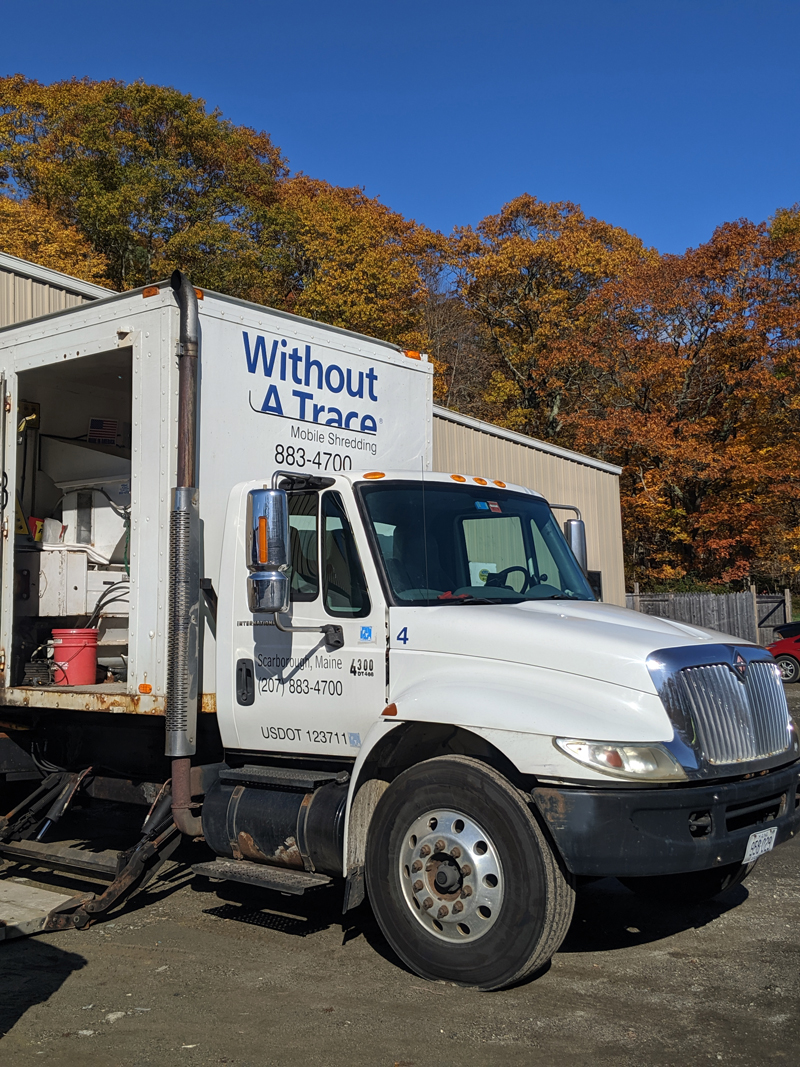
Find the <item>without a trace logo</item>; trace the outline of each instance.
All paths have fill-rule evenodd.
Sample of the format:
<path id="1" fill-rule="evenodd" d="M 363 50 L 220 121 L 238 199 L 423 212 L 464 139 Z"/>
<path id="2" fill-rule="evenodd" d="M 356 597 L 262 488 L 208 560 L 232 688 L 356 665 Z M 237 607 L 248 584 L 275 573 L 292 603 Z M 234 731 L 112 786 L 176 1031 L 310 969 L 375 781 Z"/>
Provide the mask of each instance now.
<path id="1" fill-rule="evenodd" d="M 248 373 L 255 376 L 260 374 L 270 381 L 263 396 L 255 390 L 250 391 L 250 406 L 254 411 L 369 434 L 377 434 L 377 419 L 368 409 L 378 402 L 378 374 L 372 365 L 365 371 L 343 368 L 334 362 L 325 363 L 312 357 L 312 347 L 306 344 L 302 353 L 297 345 L 290 349 L 287 339 L 273 339 L 268 349 L 267 338 L 257 334 L 252 340 L 247 331 L 243 331 L 243 345 Z"/>

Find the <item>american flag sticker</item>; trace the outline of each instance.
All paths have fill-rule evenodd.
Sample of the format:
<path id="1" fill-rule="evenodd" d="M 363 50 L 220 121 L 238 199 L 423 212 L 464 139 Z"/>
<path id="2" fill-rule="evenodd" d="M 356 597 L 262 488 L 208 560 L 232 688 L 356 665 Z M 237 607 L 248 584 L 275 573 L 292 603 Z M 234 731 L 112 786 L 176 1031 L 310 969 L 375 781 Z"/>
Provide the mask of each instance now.
<path id="1" fill-rule="evenodd" d="M 116 444 L 118 425 L 118 421 L 113 419 L 91 418 L 89 424 L 87 439 L 87 443 L 108 444 Z"/>

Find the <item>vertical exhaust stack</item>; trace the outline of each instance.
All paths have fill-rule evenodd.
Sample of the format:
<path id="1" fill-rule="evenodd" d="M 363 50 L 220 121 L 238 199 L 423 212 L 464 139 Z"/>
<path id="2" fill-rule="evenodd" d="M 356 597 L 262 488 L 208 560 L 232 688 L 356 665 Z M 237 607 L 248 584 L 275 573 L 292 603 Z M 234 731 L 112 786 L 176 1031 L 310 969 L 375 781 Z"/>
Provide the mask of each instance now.
<path id="1" fill-rule="evenodd" d="M 196 481 L 197 395 L 199 345 L 199 325 L 197 295 L 188 278 L 177 269 L 170 278 L 180 312 L 178 441 L 177 480 L 170 519 L 169 568 L 168 664 L 165 755 L 172 758 L 172 808 L 175 824 L 184 833 L 194 836 L 201 834 L 201 819 L 191 813 L 190 759 L 196 750 L 200 608 L 199 525 Z"/>

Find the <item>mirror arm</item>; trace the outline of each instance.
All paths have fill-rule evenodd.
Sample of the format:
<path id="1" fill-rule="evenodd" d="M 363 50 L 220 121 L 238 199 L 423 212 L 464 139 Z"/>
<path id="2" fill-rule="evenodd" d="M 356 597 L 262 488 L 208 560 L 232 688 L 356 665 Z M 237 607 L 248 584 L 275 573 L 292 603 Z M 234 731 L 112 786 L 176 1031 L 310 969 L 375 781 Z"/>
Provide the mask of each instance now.
<path id="1" fill-rule="evenodd" d="M 344 642 L 343 627 L 333 624 L 327 624 L 323 626 L 296 627 L 292 626 L 286 626 L 281 622 L 279 613 L 275 612 L 274 617 L 276 626 L 281 632 L 288 633 L 297 633 L 301 632 L 316 633 L 323 633 L 325 636 L 325 642 L 328 647 L 332 649 L 340 648 L 344 646 Z"/>

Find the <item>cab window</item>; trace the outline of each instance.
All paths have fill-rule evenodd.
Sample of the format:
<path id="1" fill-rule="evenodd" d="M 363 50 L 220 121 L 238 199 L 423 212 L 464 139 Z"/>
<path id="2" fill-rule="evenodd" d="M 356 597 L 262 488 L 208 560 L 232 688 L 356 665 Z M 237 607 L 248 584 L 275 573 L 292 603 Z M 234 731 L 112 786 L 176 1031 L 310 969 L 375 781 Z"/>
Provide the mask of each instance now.
<path id="1" fill-rule="evenodd" d="M 325 610 L 331 615 L 339 617 L 360 618 L 369 614 L 370 604 L 365 578 L 352 531 L 339 494 L 334 492 L 324 493 L 322 504 L 323 584 Z"/>
<path id="2" fill-rule="evenodd" d="M 316 600 L 319 592 L 318 558 L 317 537 L 318 521 L 317 517 L 319 494 L 315 492 L 309 493 L 290 493 L 288 499 L 290 543 L 291 551 L 291 602 L 308 602 Z"/>

